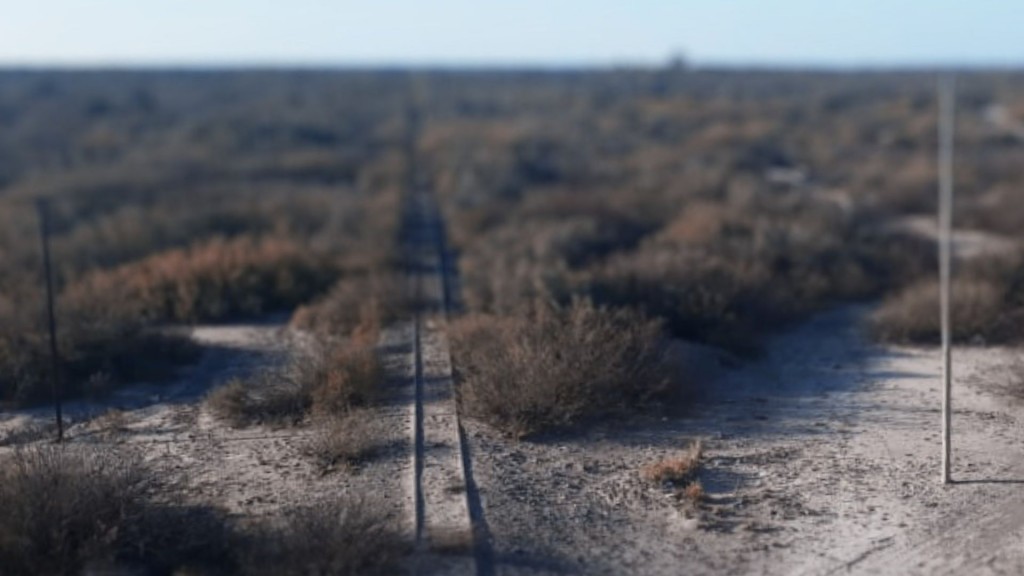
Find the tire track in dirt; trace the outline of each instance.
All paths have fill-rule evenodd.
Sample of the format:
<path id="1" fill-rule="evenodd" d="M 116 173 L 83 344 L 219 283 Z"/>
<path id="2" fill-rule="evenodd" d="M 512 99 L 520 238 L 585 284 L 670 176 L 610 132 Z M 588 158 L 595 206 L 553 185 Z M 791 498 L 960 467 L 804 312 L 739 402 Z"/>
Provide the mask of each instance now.
<path id="1" fill-rule="evenodd" d="M 737 491 L 751 503 L 742 521 L 767 528 L 751 542 L 758 555 L 737 571 L 777 574 L 983 574 L 1020 573 L 1024 568 L 1024 495 L 1018 461 L 1024 453 L 1024 436 L 1016 410 L 993 390 L 993 379 L 1014 353 L 994 348 L 959 348 L 955 351 L 954 418 L 954 477 L 964 481 L 945 487 L 939 481 L 940 434 L 939 353 L 931 349 L 873 346 L 862 339 L 858 324 L 866 310 L 848 309 L 825 314 L 773 343 L 768 359 L 725 376 L 725 403 L 711 404 L 709 414 L 697 420 L 736 437 L 708 443 L 715 457 L 734 456 L 739 447 L 769 454 L 751 469 L 760 479 Z M 711 541 L 711 549 L 725 550 L 736 543 Z M 733 458 L 725 468 L 740 471 Z"/>

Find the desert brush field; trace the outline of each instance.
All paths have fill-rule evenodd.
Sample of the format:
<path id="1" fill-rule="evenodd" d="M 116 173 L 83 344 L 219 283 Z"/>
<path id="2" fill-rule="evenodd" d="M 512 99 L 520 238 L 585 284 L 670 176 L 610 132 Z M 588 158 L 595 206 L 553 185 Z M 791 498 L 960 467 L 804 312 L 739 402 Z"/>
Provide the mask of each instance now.
<path id="1" fill-rule="evenodd" d="M 940 483 L 940 329 L 937 247 L 937 75 L 932 71 L 847 72 L 622 67 L 604 70 L 0 70 L 0 575 L 147 574 L 1004 574 L 1024 571 L 1024 328 L 1024 202 L 1024 72 L 958 71 L 952 299 L 954 406 L 953 484 Z M 50 355 L 38 202 L 48 213 L 58 357 Z M 61 401 L 63 442 L 55 442 L 54 397 Z"/>

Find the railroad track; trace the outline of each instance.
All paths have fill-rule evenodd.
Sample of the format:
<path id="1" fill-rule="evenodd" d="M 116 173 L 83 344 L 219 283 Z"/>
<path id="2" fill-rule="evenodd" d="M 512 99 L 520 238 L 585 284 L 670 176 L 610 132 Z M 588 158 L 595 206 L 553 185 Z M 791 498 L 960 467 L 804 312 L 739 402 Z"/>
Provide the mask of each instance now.
<path id="1" fill-rule="evenodd" d="M 470 453 L 459 421 L 447 335 L 447 319 L 455 298 L 450 280 L 451 270 L 443 221 L 433 195 L 428 189 L 417 186 L 415 176 L 411 175 L 404 223 L 404 247 L 413 314 L 409 360 L 412 365 L 412 397 L 410 418 L 412 442 L 412 502 L 415 549 L 413 563 L 416 573 L 488 575 L 492 573 L 487 530 L 473 477 Z M 414 156 L 410 145 L 410 172 L 415 170 Z"/>

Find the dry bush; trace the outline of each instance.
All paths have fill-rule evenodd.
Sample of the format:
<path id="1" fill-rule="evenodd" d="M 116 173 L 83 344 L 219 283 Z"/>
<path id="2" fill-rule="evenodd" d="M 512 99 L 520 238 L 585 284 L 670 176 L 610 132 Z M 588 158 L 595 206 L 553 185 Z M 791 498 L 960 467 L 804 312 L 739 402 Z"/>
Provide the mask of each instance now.
<path id="1" fill-rule="evenodd" d="M 346 334 L 361 326 L 371 325 L 386 326 L 403 317 L 406 311 L 402 284 L 395 273 L 379 272 L 374 274 L 345 276 L 335 284 L 327 294 L 307 305 L 302 306 L 292 315 L 291 326 L 326 336 L 336 336 Z"/>
<path id="2" fill-rule="evenodd" d="M 312 388 L 311 396 L 313 413 L 319 415 L 333 415 L 344 414 L 355 408 L 367 406 L 373 404 L 380 393 L 385 375 L 383 365 L 376 350 L 377 330 L 366 332 L 358 332 L 349 339 L 340 343 L 329 345 L 327 351 L 318 357 L 320 363 L 314 372 L 316 383 Z"/>
<path id="3" fill-rule="evenodd" d="M 764 335 L 838 301 L 864 299 L 920 276 L 934 257 L 932 246 L 873 230 L 877 223 L 861 213 L 847 214 L 812 200 L 798 197 L 733 205 L 700 202 L 688 207 L 660 233 L 631 253 L 621 253 L 578 277 L 582 287 L 597 303 L 638 308 L 663 319 L 667 330 L 675 336 L 746 354 L 758 351 Z"/>
<path id="4" fill-rule="evenodd" d="M 673 336 L 717 346 L 746 354 L 756 349 L 765 330 L 783 323 L 795 314 L 794 307 L 803 305 L 780 290 L 764 263 L 734 260 L 714 255 L 680 251 L 673 253 L 652 250 L 618 258 L 595 273 L 588 283 L 587 292 L 596 302 L 607 305 L 637 308 L 664 321 L 665 327 Z"/>
<path id="5" fill-rule="evenodd" d="M 309 349 L 294 354 L 287 365 L 279 369 L 266 370 L 246 380 L 235 379 L 211 391 L 206 398 L 206 406 L 217 416 L 237 427 L 255 424 L 296 425 L 312 415 L 321 416 L 343 415 L 356 408 L 368 406 L 376 400 L 384 379 L 384 369 L 375 349 L 376 331 L 358 332 L 350 339 L 322 344 L 312 344 Z"/>
<path id="6" fill-rule="evenodd" d="M 311 403 L 308 390 L 299 382 L 291 380 L 278 371 L 269 370 L 246 379 L 235 378 L 211 391 L 205 399 L 205 405 L 215 416 L 227 422 L 234 427 L 242 427 L 256 424 L 293 425 L 303 420 L 308 413 Z"/>
<path id="7" fill-rule="evenodd" d="M 179 367 L 198 358 L 199 349 L 187 336 L 170 331 L 158 332 L 144 329 L 133 323 L 126 326 L 106 325 L 90 322 L 83 322 L 59 333 L 61 396 L 69 399 L 82 397 L 97 398 L 109 393 L 115 387 L 126 383 L 143 381 L 156 382 L 168 381 L 176 375 Z M 0 327 L 0 404 L 24 406 L 51 401 L 49 342 L 39 333 L 9 334 Z"/>
<path id="8" fill-rule="evenodd" d="M 328 262 L 311 254 L 309 250 L 287 239 L 242 237 L 231 240 L 217 239 L 185 249 L 176 249 L 107 271 L 96 272 L 69 287 L 64 296 L 73 308 L 87 308 L 98 293 L 117 294 L 123 304 L 134 307 L 143 317 L 151 320 L 193 322 L 259 314 L 293 307 L 324 291 L 334 279 L 336 272 Z"/>
<path id="9" fill-rule="evenodd" d="M 323 468 L 329 470 L 338 467 L 347 468 L 358 464 L 374 456 L 381 448 L 380 438 L 382 431 L 379 420 L 374 417 L 372 413 L 364 410 L 354 410 L 347 414 L 328 417 L 325 422 L 321 422 L 306 450 Z"/>
<path id="10" fill-rule="evenodd" d="M 210 570 L 229 569 L 231 564 L 227 547 L 229 532 L 222 517 L 209 510 L 168 507 L 155 503 L 150 496 L 155 480 L 138 457 L 130 453 L 79 445 L 37 445 L 14 452 L 0 469 L 0 562 L 6 575 L 71 575 L 94 569 L 120 565 L 141 566 L 155 573 L 172 573 L 184 567 L 203 567 Z"/>
<path id="11" fill-rule="evenodd" d="M 991 278 L 957 278 L 951 285 L 951 323 L 953 339 L 958 342 L 984 341 L 989 343 L 1004 341 L 1018 337 L 1021 332 L 1010 324 L 1012 317 L 1021 318 L 1020 313 L 1007 316 L 1006 288 Z M 932 278 L 914 284 L 886 299 L 870 318 L 870 328 L 875 337 L 883 341 L 909 343 L 939 343 L 941 335 L 938 279 Z"/>
<path id="12" fill-rule="evenodd" d="M 654 463 L 644 466 L 641 470 L 641 475 L 645 480 L 661 484 L 670 483 L 674 485 L 681 486 L 694 481 L 699 470 L 703 453 L 702 445 L 699 441 L 691 443 L 683 454 L 666 458 Z"/>
<path id="13" fill-rule="evenodd" d="M 695 480 L 687 485 L 682 494 L 687 500 L 694 503 L 698 503 L 702 501 L 706 494 L 702 484 L 699 480 Z"/>
<path id="14" fill-rule="evenodd" d="M 503 220 L 474 241 L 459 260 L 462 296 L 472 310 L 509 314 L 530 300 L 555 295 L 559 300 L 568 301 L 570 290 L 570 279 L 574 271 L 596 264 L 613 254 L 632 248 L 653 228 L 652 224 L 639 217 L 631 216 L 627 207 L 613 205 L 613 200 L 592 197 L 588 195 L 552 192 L 527 198 L 518 209 L 502 214 Z"/>
<path id="15" fill-rule="evenodd" d="M 2 74 L 0 106 L 16 119 L 0 133 L 0 326 L 0 403 L 32 403 L 47 397 L 43 305 L 37 295 L 40 276 L 38 230 L 30 199 L 44 197 L 51 201 L 53 259 L 59 295 L 58 319 L 68 395 L 95 393 L 88 380 L 99 371 L 111 385 L 158 376 L 181 359 L 170 343 L 140 342 L 144 329 L 161 322 L 193 322 L 292 309 L 325 291 L 341 270 L 363 273 L 394 261 L 401 170 L 390 164 L 397 151 L 388 128 L 405 84 L 379 75 L 344 76 L 313 74 L 298 85 L 275 73 L 199 79 L 173 73 L 156 75 L 47 73 L 32 79 Z"/>
<path id="16" fill-rule="evenodd" d="M 552 429 L 567 427 L 596 416 L 633 410 L 669 387 L 659 324 L 635 312 L 598 307 L 579 299 L 564 309 L 537 304 L 531 312 L 514 317 L 471 315 L 452 324 L 453 355 L 460 402 L 465 414 L 481 419 L 506 432 L 521 437 Z"/>
<path id="17" fill-rule="evenodd" d="M 383 515 L 381 508 L 364 501 L 336 499 L 316 502 L 308 506 L 294 509 L 257 530 L 250 543 L 244 565 L 244 573 L 256 576 L 306 576 L 312 574 L 339 576 L 375 574 L 395 574 L 399 563 L 407 553 L 409 547 L 391 520 Z"/>

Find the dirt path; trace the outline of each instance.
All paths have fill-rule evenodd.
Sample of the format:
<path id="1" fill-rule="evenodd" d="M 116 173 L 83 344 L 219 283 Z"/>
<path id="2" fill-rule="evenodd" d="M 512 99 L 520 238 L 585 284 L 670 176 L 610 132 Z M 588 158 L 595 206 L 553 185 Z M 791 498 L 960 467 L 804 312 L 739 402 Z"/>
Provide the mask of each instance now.
<path id="1" fill-rule="evenodd" d="M 642 420 L 539 443 L 517 443 L 470 425 L 475 467 L 494 542 L 497 573 L 806 574 L 1020 573 L 1024 568 L 1024 433 L 1018 415 L 1023 408 L 1008 404 L 997 386 L 1006 382 L 1014 352 L 998 349 L 956 350 L 954 476 L 963 483 L 943 487 L 938 481 L 940 451 L 938 357 L 933 350 L 874 347 L 863 340 L 857 324 L 865 309 L 851 308 L 826 314 L 775 340 L 763 361 L 710 376 L 712 392 L 682 418 Z M 639 479 L 640 467 L 678 451 L 692 438 L 704 440 L 707 463 L 701 479 L 709 496 L 696 508 Z"/>

